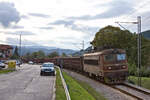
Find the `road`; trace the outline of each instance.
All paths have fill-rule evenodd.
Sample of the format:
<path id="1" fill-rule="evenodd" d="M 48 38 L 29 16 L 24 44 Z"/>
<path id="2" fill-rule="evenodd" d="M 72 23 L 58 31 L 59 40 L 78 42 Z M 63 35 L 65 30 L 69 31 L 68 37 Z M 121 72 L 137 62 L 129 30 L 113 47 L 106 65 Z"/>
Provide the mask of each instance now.
<path id="1" fill-rule="evenodd" d="M 20 67 L 22 68 L 18 68 L 17 71 L 8 74 L 4 74 L 0 75 L 0 100 L 52 100 L 54 94 L 55 76 L 40 76 L 40 65 L 31 65 L 25 64 Z"/>

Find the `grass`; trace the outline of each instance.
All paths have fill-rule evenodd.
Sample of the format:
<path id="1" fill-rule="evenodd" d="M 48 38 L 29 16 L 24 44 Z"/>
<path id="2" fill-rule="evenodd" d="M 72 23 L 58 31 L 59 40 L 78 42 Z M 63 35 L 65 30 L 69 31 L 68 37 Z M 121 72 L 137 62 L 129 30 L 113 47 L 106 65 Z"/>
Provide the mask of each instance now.
<path id="1" fill-rule="evenodd" d="M 15 71 L 14 70 L 2 69 L 0 70 L 0 74 L 5 74 L 11 72 Z"/>
<path id="2" fill-rule="evenodd" d="M 85 82 L 77 80 L 76 81 L 85 89 L 97 100 L 107 100 L 104 96 L 99 93 L 89 85 Z"/>
<path id="3" fill-rule="evenodd" d="M 63 71 L 63 75 L 65 79 L 66 83 L 68 87 L 71 98 L 71 100 L 97 100 L 89 93 L 87 93 L 89 92 L 85 89 L 76 81 L 71 77 L 69 76 L 64 72 Z"/>
<path id="4" fill-rule="evenodd" d="M 65 90 L 64 89 L 60 75 L 58 68 L 56 68 L 56 73 L 57 71 L 56 76 L 56 99 L 54 100 L 66 100 Z"/>
<path id="5" fill-rule="evenodd" d="M 142 87 L 149 89 L 150 89 L 150 77 L 142 77 L 141 79 L 141 83 Z M 135 76 L 130 76 L 128 78 L 130 81 L 135 82 L 133 83 L 137 85 L 138 81 L 138 78 Z"/>

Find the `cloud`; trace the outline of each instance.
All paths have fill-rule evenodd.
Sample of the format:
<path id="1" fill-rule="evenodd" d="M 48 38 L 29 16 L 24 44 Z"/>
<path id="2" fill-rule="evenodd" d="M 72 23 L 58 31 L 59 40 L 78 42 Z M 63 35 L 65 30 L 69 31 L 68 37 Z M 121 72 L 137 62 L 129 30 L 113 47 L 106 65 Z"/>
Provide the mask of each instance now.
<path id="1" fill-rule="evenodd" d="M 46 30 L 53 29 L 53 27 L 37 27 L 40 29 L 45 29 Z"/>
<path id="2" fill-rule="evenodd" d="M 48 24 L 55 25 L 64 25 L 64 27 L 69 28 L 73 30 L 87 33 L 94 33 L 98 31 L 99 27 L 93 27 L 80 25 L 74 24 L 76 23 L 72 20 L 56 20 L 55 22 L 51 23 Z"/>
<path id="3" fill-rule="evenodd" d="M 50 16 L 45 14 L 37 13 L 28 13 L 28 15 L 36 17 L 47 18 L 51 17 Z"/>
<path id="4" fill-rule="evenodd" d="M 19 39 L 8 37 L 7 36 L 5 43 L 13 45 L 18 45 L 19 43 Z M 34 42 L 27 40 L 22 40 L 22 44 L 24 45 L 33 46 L 34 45 L 35 46 L 39 46 L 39 44 L 38 44 L 35 42 Z"/>
<path id="5" fill-rule="evenodd" d="M 30 18 L 26 15 L 22 15 L 21 18 L 25 19 L 29 19 Z"/>
<path id="6" fill-rule="evenodd" d="M 87 15 L 76 17 L 69 17 L 69 19 L 72 19 L 77 20 L 75 19 L 82 20 L 89 20 L 100 19 L 111 18 L 118 17 L 122 15 L 128 14 L 132 9 L 133 11 L 133 3 L 128 3 L 127 1 L 123 0 L 114 0 L 108 4 L 102 5 L 103 6 L 109 7 L 107 8 L 109 9 L 104 12 L 96 15 L 95 16 Z"/>
<path id="7" fill-rule="evenodd" d="M 19 22 L 21 18 L 20 17 L 19 13 L 15 7 L 13 3 L 4 2 L 0 2 L 0 22 L 4 27 L 8 27 L 12 22 L 17 23 Z"/>
<path id="8" fill-rule="evenodd" d="M 17 31 L 13 32 L 7 31 L 5 32 L 4 30 L 3 33 L 13 35 L 18 35 L 22 34 L 23 35 L 34 35 L 36 34 L 29 31 Z"/>
<path id="9" fill-rule="evenodd" d="M 60 25 L 69 26 L 75 23 L 73 22 L 75 21 L 69 20 L 68 21 L 62 20 L 56 20 L 55 22 L 51 23 L 48 24 L 51 25 Z"/>
<path id="10" fill-rule="evenodd" d="M 16 29 L 23 29 L 24 27 L 25 26 L 20 26 L 16 25 L 9 28 Z"/>

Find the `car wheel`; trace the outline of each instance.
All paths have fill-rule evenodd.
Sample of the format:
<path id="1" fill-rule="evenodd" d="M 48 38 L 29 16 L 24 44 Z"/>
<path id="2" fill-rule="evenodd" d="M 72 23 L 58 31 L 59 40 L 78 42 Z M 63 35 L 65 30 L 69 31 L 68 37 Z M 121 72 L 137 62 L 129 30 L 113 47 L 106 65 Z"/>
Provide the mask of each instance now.
<path id="1" fill-rule="evenodd" d="M 54 71 L 52 75 L 55 76 L 55 72 Z"/>
<path id="2" fill-rule="evenodd" d="M 43 76 L 43 72 L 40 72 L 40 75 Z"/>

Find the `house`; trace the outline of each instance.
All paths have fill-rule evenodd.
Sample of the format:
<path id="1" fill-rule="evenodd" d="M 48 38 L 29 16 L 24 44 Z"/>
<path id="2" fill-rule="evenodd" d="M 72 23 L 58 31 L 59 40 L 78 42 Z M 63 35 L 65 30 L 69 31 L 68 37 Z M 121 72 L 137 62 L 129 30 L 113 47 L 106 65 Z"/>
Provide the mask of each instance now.
<path id="1" fill-rule="evenodd" d="M 13 51 L 13 47 L 12 47 L 9 45 L 0 44 L 0 58 L 10 58 L 12 55 Z"/>

